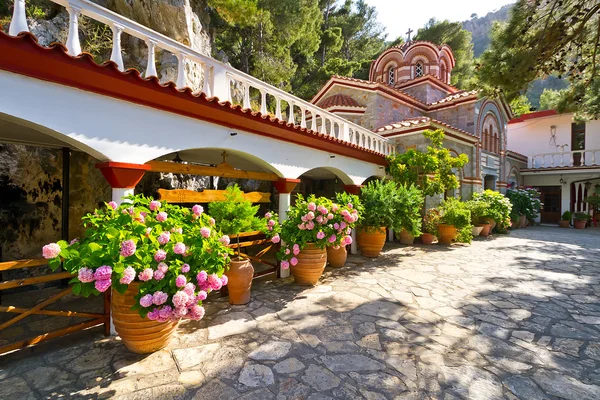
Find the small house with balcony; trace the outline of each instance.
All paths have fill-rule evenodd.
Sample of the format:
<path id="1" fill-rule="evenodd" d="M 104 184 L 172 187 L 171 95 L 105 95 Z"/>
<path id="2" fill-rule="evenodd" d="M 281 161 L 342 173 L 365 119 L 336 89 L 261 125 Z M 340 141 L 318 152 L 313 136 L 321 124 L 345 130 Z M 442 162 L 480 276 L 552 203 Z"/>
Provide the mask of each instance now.
<path id="1" fill-rule="evenodd" d="M 541 223 L 555 223 L 559 221 L 561 214 L 566 211 L 592 213 L 589 204 L 583 200 L 596 192 L 596 185 L 600 185 L 600 120 L 581 122 L 575 121 L 573 113 L 560 114 L 553 110 L 546 110 L 523 115 L 510 121 L 508 125 L 508 148 L 519 152 L 522 161 L 528 163 L 515 172 L 514 181 L 524 186 L 538 188 L 541 193 L 541 199 L 544 204 L 541 214 Z"/>

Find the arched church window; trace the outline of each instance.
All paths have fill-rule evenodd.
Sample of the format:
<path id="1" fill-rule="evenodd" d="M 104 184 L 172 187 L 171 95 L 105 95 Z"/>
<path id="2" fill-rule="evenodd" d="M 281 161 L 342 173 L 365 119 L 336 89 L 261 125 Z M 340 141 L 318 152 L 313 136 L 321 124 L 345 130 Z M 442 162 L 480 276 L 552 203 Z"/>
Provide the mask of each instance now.
<path id="1" fill-rule="evenodd" d="M 441 65 L 440 74 L 440 79 L 444 82 L 446 82 L 446 68 L 444 64 Z"/>
<path id="2" fill-rule="evenodd" d="M 388 84 L 390 85 L 394 85 L 395 83 L 395 69 L 394 67 L 390 67 L 388 74 Z"/>
<path id="3" fill-rule="evenodd" d="M 415 66 L 415 76 L 416 78 L 421 77 L 424 75 L 424 68 L 422 63 L 420 62 L 418 62 Z"/>

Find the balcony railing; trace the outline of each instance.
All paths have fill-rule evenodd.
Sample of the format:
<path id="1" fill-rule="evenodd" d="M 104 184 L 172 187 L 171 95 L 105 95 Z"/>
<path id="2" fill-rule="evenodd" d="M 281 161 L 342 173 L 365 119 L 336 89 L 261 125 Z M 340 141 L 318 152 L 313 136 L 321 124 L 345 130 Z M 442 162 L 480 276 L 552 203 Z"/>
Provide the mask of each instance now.
<path id="1" fill-rule="evenodd" d="M 583 167 L 596 166 L 600 164 L 600 149 L 596 149 L 592 150 L 580 150 L 563 152 L 545 153 L 528 156 L 528 169 L 557 168 L 574 167 L 572 168 Z"/>
<path id="2" fill-rule="evenodd" d="M 119 69 L 123 71 L 124 67 L 121 45 L 121 34 L 125 33 L 140 39 L 146 43 L 148 53 L 145 77 L 157 76 L 155 53 L 158 48 L 165 50 L 175 55 L 178 61 L 177 88 L 186 87 L 185 67 L 186 61 L 194 62 L 201 66 L 203 77 L 201 91 L 209 97 L 216 96 L 222 101 L 233 101 L 235 89 L 242 88 L 242 107 L 267 114 L 268 96 L 275 105 L 275 117 L 284 120 L 282 109 L 286 111 L 287 122 L 354 144 L 362 148 L 371 150 L 387 155 L 393 153 L 394 147 L 389 140 L 369 130 L 322 109 L 312 104 L 192 49 L 172 39 L 87 0 L 50 0 L 65 7 L 69 15 L 69 25 L 68 36 L 65 44 L 70 55 L 77 56 L 82 52 L 79 37 L 78 19 L 81 14 L 109 26 L 113 35 L 113 45 L 110 60 L 116 63 Z M 13 15 L 8 34 L 15 36 L 24 31 L 28 31 L 25 0 L 15 0 Z M 250 93 L 251 89 L 260 94 L 260 102 L 252 104 Z M 288 105 L 285 109 L 283 102 Z"/>

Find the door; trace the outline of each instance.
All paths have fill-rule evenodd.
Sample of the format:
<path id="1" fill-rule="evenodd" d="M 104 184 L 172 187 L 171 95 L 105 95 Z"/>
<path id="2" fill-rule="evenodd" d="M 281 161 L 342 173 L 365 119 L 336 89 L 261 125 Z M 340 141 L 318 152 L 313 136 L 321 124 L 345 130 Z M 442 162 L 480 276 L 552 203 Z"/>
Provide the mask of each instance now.
<path id="1" fill-rule="evenodd" d="M 581 123 L 572 123 L 572 136 L 571 149 L 572 151 L 585 150 L 585 122 Z M 573 153 L 573 166 L 582 166 L 582 159 L 583 151 L 578 153 Z"/>
<path id="2" fill-rule="evenodd" d="M 539 189 L 541 193 L 540 199 L 543 204 L 541 211 L 541 223 L 557 224 L 560 219 L 561 215 L 561 186 L 549 186 L 547 187 L 540 187 Z"/>

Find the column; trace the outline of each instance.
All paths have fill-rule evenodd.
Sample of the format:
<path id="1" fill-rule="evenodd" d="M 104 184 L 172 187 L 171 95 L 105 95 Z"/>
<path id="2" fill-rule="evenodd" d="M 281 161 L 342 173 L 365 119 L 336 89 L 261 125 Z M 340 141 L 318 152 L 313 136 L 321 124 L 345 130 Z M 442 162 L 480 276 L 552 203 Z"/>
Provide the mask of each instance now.
<path id="1" fill-rule="evenodd" d="M 145 164 L 134 164 L 108 161 L 96 164 L 96 168 L 100 169 L 102 174 L 111 186 L 112 190 L 111 200 L 119 204 L 123 202 L 123 197 L 133 194 L 135 187 L 143 177 L 146 171 L 150 170 L 150 166 Z M 111 316 L 110 327 L 110 335 L 117 335 Z"/>
<path id="2" fill-rule="evenodd" d="M 344 191 L 350 194 L 359 195 L 362 187 L 362 185 L 344 185 Z M 356 229 L 353 229 L 351 233 L 352 241 L 350 252 L 350 254 L 358 254 L 358 249 L 357 240 Z"/>
<path id="3" fill-rule="evenodd" d="M 300 179 L 281 178 L 277 181 L 273 182 L 273 185 L 279 194 L 279 207 L 278 211 L 279 217 L 279 222 L 282 223 L 287 219 L 287 212 L 291 204 L 291 194 L 295 188 L 298 183 L 300 183 Z M 289 269 L 287 270 L 280 269 L 280 277 L 283 278 L 289 277 L 290 274 Z"/>

